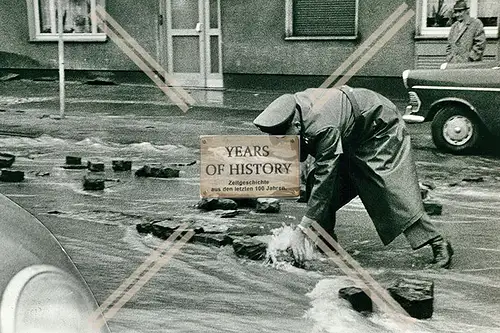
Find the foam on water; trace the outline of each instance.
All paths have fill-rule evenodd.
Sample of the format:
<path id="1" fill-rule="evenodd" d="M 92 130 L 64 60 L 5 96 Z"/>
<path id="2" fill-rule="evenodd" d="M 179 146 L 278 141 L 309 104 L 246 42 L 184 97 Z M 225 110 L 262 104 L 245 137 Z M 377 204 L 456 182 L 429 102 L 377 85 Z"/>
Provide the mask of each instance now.
<path id="1" fill-rule="evenodd" d="M 149 142 L 125 144 L 107 142 L 99 138 L 92 137 L 77 141 L 57 138 L 47 135 L 43 135 L 37 138 L 17 137 L 0 137 L 0 147 L 11 148 L 15 150 L 31 148 L 56 148 L 59 150 L 74 150 L 75 146 L 82 149 L 102 154 L 104 152 L 137 153 L 149 153 L 174 154 L 180 156 L 194 152 L 188 148 L 181 145 L 155 145 Z"/>
<path id="2" fill-rule="evenodd" d="M 9 136 L 7 137 L 0 137 L 0 146 L 9 147 L 21 148 L 38 147 L 56 147 L 63 146 L 68 144 L 68 140 L 57 138 L 47 135 L 42 135 L 41 137 L 35 138 Z"/>

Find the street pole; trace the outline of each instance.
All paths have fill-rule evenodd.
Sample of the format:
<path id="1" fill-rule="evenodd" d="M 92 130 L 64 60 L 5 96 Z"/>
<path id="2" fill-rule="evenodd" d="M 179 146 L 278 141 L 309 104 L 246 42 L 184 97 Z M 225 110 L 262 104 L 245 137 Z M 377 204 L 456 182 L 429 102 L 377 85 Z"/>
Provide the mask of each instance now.
<path id="1" fill-rule="evenodd" d="M 62 0 L 57 0 L 57 7 L 58 29 L 58 43 L 59 65 L 59 75 L 60 109 L 60 117 L 64 119 L 65 105 L 65 90 L 64 55 L 64 46 L 63 35 L 64 31 L 63 20 L 63 11 Z"/>

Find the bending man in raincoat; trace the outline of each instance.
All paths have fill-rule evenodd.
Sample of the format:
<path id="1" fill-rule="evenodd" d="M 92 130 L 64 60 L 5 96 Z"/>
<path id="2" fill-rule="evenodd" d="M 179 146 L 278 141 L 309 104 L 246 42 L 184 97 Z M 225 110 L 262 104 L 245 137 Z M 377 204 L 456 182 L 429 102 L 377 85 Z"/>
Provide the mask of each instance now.
<path id="1" fill-rule="evenodd" d="M 403 233 L 413 249 L 418 249 L 426 245 L 431 245 L 436 266 L 448 268 L 450 264 L 453 253 L 450 243 L 444 240 L 424 210 L 414 162 L 412 158 L 410 138 L 405 125 L 395 105 L 386 98 L 370 90 L 344 86 L 340 89 L 334 88 L 327 89 L 313 88 L 294 94 L 283 95 L 270 104 L 253 122 L 263 132 L 273 135 L 301 135 L 301 160 L 305 160 L 309 154 L 315 158 L 315 168 L 314 181 L 307 203 L 307 212 L 294 232 L 292 247 L 296 261 L 303 262 L 305 252 L 305 236 L 303 231 L 315 221 L 331 235 L 335 238 L 335 212 L 355 197 L 359 195 L 373 222 L 382 241 L 386 245 L 393 241 L 399 234 Z"/>

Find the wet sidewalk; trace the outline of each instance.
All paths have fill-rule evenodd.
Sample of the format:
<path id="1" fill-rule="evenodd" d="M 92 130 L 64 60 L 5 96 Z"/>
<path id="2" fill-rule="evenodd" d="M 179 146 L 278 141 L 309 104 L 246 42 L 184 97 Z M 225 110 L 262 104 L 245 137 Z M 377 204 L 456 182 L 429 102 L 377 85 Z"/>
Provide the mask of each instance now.
<path id="1" fill-rule="evenodd" d="M 175 106 L 168 96 L 163 93 L 155 84 L 129 84 L 125 83 L 109 85 L 89 84 L 82 82 L 67 82 L 65 86 L 67 108 L 70 113 L 73 105 L 87 102 L 117 104 L 135 104 L 163 106 Z M 191 108 L 218 108 L 242 110 L 261 110 L 286 91 L 264 91 L 252 90 L 218 89 L 209 90 L 205 89 L 184 89 L 195 101 Z M 0 107 L 12 109 L 29 103 L 54 102 L 59 102 L 59 83 L 55 81 L 14 80 L 0 83 Z"/>
<path id="2" fill-rule="evenodd" d="M 78 81 L 66 82 L 65 88 L 67 108 L 69 113 L 74 109 L 78 111 L 78 107 L 72 108 L 73 105 L 88 102 L 107 104 L 140 104 L 146 106 L 162 106 L 175 107 L 175 103 L 154 84 L 131 84 L 125 83 L 109 85 L 89 84 Z M 212 108 L 234 110 L 261 110 L 278 97 L 285 93 L 294 93 L 294 91 L 275 90 L 221 89 L 185 89 L 195 102 L 190 109 L 203 108 Z M 0 108 L 8 108 L 12 109 L 25 103 L 57 102 L 57 111 L 59 107 L 59 83 L 55 81 L 37 81 L 24 79 L 0 82 Z M 405 105 L 404 96 L 392 101 L 400 107 Z"/>
<path id="3" fill-rule="evenodd" d="M 171 101 L 158 87 L 152 84 L 138 84 L 92 85 L 81 82 L 67 82 L 65 88 L 65 106 L 64 119 L 60 119 L 59 85 L 57 81 L 38 81 L 22 79 L 0 82 L 0 135 L 18 136 L 35 138 L 44 135 L 65 139 L 82 140 L 88 138 L 98 137 L 110 142 L 124 143 L 149 141 L 154 144 L 175 144 L 198 147 L 199 135 L 218 135 L 222 133 L 239 135 L 262 134 L 251 122 L 267 105 L 287 91 L 261 91 L 225 89 L 215 90 L 192 89 L 187 91 L 196 102 L 185 112 Z M 404 101 L 394 101 L 400 109 L 404 108 Z"/>

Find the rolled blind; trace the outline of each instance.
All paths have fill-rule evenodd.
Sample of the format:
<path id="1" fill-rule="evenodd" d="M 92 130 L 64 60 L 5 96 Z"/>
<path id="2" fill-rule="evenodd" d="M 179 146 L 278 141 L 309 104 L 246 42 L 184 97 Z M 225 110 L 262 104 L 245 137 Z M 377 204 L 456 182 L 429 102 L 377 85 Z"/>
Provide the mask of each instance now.
<path id="1" fill-rule="evenodd" d="M 293 0 L 293 36 L 356 36 L 356 0 Z"/>

